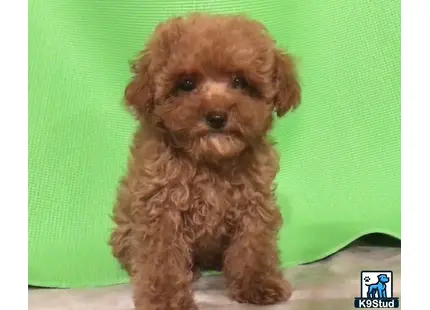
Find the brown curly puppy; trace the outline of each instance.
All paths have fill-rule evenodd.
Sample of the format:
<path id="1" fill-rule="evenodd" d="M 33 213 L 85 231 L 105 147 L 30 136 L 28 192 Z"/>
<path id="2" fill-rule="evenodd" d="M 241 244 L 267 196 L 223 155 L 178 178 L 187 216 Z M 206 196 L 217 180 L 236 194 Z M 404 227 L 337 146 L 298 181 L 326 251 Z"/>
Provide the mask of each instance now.
<path id="1" fill-rule="evenodd" d="M 291 286 L 282 276 L 277 249 L 277 234 L 282 222 L 281 215 L 275 203 L 273 181 L 278 170 L 278 158 L 272 145 L 266 136 L 271 127 L 274 112 L 280 117 L 300 103 L 300 90 L 291 58 L 276 47 L 262 24 L 244 17 L 197 14 L 192 14 L 185 17 L 171 19 L 157 27 L 154 35 L 133 66 L 134 76 L 125 92 L 126 103 L 133 111 L 140 124 L 134 138 L 127 174 L 121 184 L 114 212 L 114 220 L 117 225 L 110 242 L 115 256 L 132 276 L 134 302 L 138 310 L 186 310 L 197 309 L 192 296 L 191 283 L 201 269 L 223 270 L 231 297 L 240 303 L 269 304 L 287 300 L 291 294 Z"/>

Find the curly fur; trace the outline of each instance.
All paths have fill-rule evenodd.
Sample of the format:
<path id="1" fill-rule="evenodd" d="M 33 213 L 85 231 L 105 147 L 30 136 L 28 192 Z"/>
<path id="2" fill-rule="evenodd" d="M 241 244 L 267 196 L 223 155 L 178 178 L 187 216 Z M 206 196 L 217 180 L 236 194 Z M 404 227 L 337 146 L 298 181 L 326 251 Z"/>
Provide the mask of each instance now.
<path id="1" fill-rule="evenodd" d="M 300 89 L 291 58 L 277 47 L 262 24 L 242 16 L 192 14 L 184 17 L 173 18 L 159 25 L 154 34 L 132 67 L 134 76 L 125 90 L 125 104 L 132 110 L 140 125 L 134 137 L 127 173 L 120 185 L 113 218 L 116 225 L 110 241 L 114 255 L 132 277 L 134 302 L 137 310 L 186 310 L 197 309 L 192 297 L 191 283 L 201 270 L 223 270 L 231 297 L 237 301 L 258 304 L 271 304 L 289 299 L 292 289 L 281 273 L 276 242 L 282 219 L 275 202 L 273 181 L 278 170 L 278 157 L 271 143 L 266 136 L 271 127 L 274 112 L 280 117 L 300 103 Z M 208 111 L 224 111 L 228 117 L 227 126 L 221 131 L 213 132 L 202 119 Z M 184 76 L 192 78 L 196 85 L 192 91 L 184 92 L 176 86 Z M 231 80 L 239 75 L 248 83 L 242 87 L 232 87 Z"/>

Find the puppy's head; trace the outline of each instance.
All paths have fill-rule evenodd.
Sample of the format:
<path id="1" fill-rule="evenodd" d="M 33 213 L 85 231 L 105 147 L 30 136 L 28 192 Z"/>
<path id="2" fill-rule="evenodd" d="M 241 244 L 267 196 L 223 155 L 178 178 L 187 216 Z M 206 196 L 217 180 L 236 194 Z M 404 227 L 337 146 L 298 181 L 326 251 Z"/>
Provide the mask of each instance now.
<path id="1" fill-rule="evenodd" d="M 143 123 L 162 134 L 173 147 L 179 148 L 195 157 L 215 160 L 237 156 L 248 148 L 258 145 L 271 127 L 274 112 L 279 118 L 300 103 L 300 89 L 291 58 L 277 47 L 262 24 L 239 16 L 222 16 L 199 14 L 194 14 L 186 17 L 171 19 L 157 27 L 153 36 L 140 56 L 133 64 L 134 77 L 126 89 L 125 98 L 127 103 Z"/>

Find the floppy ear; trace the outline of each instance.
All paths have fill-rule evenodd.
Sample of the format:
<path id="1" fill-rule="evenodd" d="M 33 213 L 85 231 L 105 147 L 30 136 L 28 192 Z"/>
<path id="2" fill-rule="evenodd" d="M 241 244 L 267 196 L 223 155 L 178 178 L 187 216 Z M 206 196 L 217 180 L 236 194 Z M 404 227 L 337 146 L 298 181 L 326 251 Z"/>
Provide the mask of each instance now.
<path id="1" fill-rule="evenodd" d="M 301 98 L 301 89 L 299 83 L 297 79 L 295 67 L 293 61 L 290 56 L 279 50 L 276 53 L 276 75 L 275 77 L 276 93 L 274 101 L 274 108 L 276 112 L 278 117 L 282 117 L 285 114 L 292 109 L 296 108 L 300 104 Z"/>
<path id="2" fill-rule="evenodd" d="M 150 67 L 151 57 L 147 50 L 144 50 L 139 58 L 132 63 L 131 68 L 134 75 L 132 79 L 127 86 L 125 90 L 125 102 L 128 107 L 134 112 L 140 115 L 146 116 L 150 114 L 152 110 L 154 105 L 153 100 L 153 91 L 151 78 Z"/>

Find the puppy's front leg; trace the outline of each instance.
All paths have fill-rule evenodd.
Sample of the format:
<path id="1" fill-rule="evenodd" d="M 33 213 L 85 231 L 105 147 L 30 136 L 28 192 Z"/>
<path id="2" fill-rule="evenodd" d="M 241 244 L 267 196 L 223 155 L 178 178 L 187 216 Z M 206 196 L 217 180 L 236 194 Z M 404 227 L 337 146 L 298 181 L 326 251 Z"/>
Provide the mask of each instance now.
<path id="1" fill-rule="evenodd" d="M 285 301 L 291 296 L 292 290 L 291 286 L 287 280 L 283 278 L 278 257 L 277 246 L 276 241 L 277 231 L 272 223 L 269 222 L 257 213 L 244 215 L 239 223 L 237 232 L 233 238 L 232 242 L 225 254 L 224 266 L 224 273 L 226 277 L 229 290 L 231 297 L 238 302 L 265 305 Z"/>
<path id="2" fill-rule="evenodd" d="M 141 232 L 137 232 L 134 247 L 136 253 L 135 257 L 133 277 L 133 294 L 136 310 L 192 310 L 197 309 L 192 297 L 191 284 L 194 275 L 190 269 L 191 263 L 190 248 L 185 239 L 181 230 L 180 215 L 174 212 L 164 212 L 159 218 L 151 219 L 151 221 L 145 225 L 145 229 Z"/>

